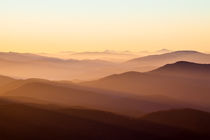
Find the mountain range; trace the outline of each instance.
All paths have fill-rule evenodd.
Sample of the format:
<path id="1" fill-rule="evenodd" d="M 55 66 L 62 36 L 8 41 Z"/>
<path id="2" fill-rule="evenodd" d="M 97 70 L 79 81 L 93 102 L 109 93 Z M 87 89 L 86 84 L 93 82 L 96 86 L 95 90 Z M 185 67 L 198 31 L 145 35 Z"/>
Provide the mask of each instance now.
<path id="1" fill-rule="evenodd" d="M 146 57 L 121 63 L 114 63 L 101 60 L 65 60 L 57 58 L 46 57 L 32 54 L 4 53 L 0 53 L 0 64 L 2 68 L 0 71 L 5 70 L 10 71 L 11 77 L 5 76 L 0 76 L 0 138 L 6 140 L 21 139 L 19 140 L 32 139 L 48 139 L 63 140 L 67 139 L 90 140 L 98 139 L 111 140 L 117 139 L 128 140 L 135 140 L 140 139 L 151 140 L 155 139 L 159 140 L 194 139 L 210 139 L 210 125 L 210 85 L 210 64 L 206 64 L 210 55 L 192 51 L 182 51 Z M 109 72 L 105 71 L 112 74 L 96 80 L 89 80 L 76 83 L 69 80 L 68 76 L 74 75 L 75 77 L 89 74 L 88 76 L 92 77 L 93 69 L 101 71 L 101 69 L 112 67 Z M 147 72 L 134 71 L 142 66 L 152 66 L 153 62 L 160 66 Z M 181 60 L 182 61 L 175 61 L 181 59 L 191 58 L 196 59 L 204 63 L 199 63 Z M 58 80 L 53 80 L 43 77 L 50 77 Z M 117 69 L 127 72 L 120 73 Z M 19 70 L 24 75 L 18 75 Z M 86 71 L 86 70 L 90 66 L 94 67 Z M 172 61 L 173 55 L 177 56 Z M 141 59 L 145 59 L 143 65 Z M 59 79 L 65 77 L 67 78 L 62 80 Z M 26 78 L 34 76 L 36 78 Z"/>
<path id="2" fill-rule="evenodd" d="M 23 80 L 9 79 L 9 81 L 0 84 L 1 89 L 0 92 L 1 97 L 12 99 L 19 101 L 29 102 L 36 103 L 41 103 L 58 104 L 62 106 L 69 106 L 67 107 L 75 106 L 113 112 L 118 114 L 138 117 L 146 113 L 161 110 L 165 110 L 174 108 L 191 107 L 198 107 L 193 105 L 171 99 L 170 98 L 162 97 L 158 99 L 154 96 L 150 97 L 144 96 L 136 96 L 129 93 L 112 91 L 110 90 L 103 90 L 99 88 L 95 88 L 85 87 L 77 84 L 58 82 L 39 79 L 31 79 Z M 1 77 L 0 79 L 4 79 L 7 80 L 7 77 Z"/>
<path id="3" fill-rule="evenodd" d="M 129 114 L 132 116 L 140 116 L 145 113 L 162 110 L 177 108 L 193 108 L 210 111 L 210 104 L 208 99 L 210 98 L 209 91 L 210 91 L 209 80 L 210 68 L 208 64 L 199 64 L 188 62 L 182 62 L 184 61 L 172 64 L 168 64 L 155 70 L 146 73 L 134 72 L 128 72 L 120 74 L 111 75 L 94 81 L 82 82 L 77 84 L 70 82 L 56 81 L 52 81 L 40 79 L 28 79 L 24 80 L 11 78 L 2 76 L 0 78 L 0 95 L 6 97 L 25 97 L 48 102 L 54 104 L 58 104 L 66 106 L 78 106 L 108 111 L 124 115 Z"/>
<path id="4" fill-rule="evenodd" d="M 0 73 L 3 75 L 7 75 L 18 78 L 37 78 L 55 80 L 72 80 L 76 81 L 93 80 L 102 77 L 117 73 L 123 73 L 129 71 L 133 71 L 144 72 L 153 70 L 166 64 L 173 63 L 180 61 L 186 61 L 198 63 L 210 63 L 210 55 L 199 52 L 193 51 L 178 51 L 174 52 L 161 54 L 157 52 L 159 55 L 152 55 L 129 60 L 125 62 L 114 62 L 103 60 L 98 59 L 90 60 L 89 59 L 79 60 L 68 58 L 69 59 L 64 59 L 52 57 L 42 56 L 34 54 L 26 53 L 17 53 L 13 52 L 5 53 L 0 53 L 0 68 L 1 66 Z M 168 52 L 165 50 L 159 51 L 164 52 Z M 109 54 L 111 52 L 105 52 Z M 92 54 L 91 52 L 87 54 Z"/>

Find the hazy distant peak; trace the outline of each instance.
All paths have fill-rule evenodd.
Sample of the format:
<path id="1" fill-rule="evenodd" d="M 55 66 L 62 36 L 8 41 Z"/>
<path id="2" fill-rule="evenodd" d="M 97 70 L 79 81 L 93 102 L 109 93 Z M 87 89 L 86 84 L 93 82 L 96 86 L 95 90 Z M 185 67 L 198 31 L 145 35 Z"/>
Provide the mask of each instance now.
<path id="1" fill-rule="evenodd" d="M 202 53 L 197 51 L 189 50 L 184 50 L 180 51 L 177 51 L 169 53 L 167 54 L 204 54 Z"/>
<path id="2" fill-rule="evenodd" d="M 28 61 L 41 60 L 45 60 L 49 59 L 47 60 L 51 59 L 55 60 L 55 58 L 52 58 L 39 55 L 30 53 L 25 53 L 9 52 L 0 52 L 0 58 L 3 59 L 11 61 Z"/>
<path id="3" fill-rule="evenodd" d="M 162 50 L 158 50 L 155 52 L 159 54 L 166 53 L 172 52 L 170 50 L 166 49 L 160 49 Z"/>
<path id="4" fill-rule="evenodd" d="M 200 55 L 205 54 L 197 51 L 189 50 L 183 50 L 181 51 L 175 51 L 162 54 L 156 55 L 152 55 L 155 56 L 171 56 L 178 55 L 176 56 L 181 55 L 179 56 L 186 55 L 195 55 L 193 54 L 197 55 L 195 54 Z"/>
<path id="5" fill-rule="evenodd" d="M 164 65 L 162 64 L 172 63 L 178 61 L 192 61 L 201 63 L 204 62 L 210 62 L 210 55 L 206 54 L 196 51 L 186 50 L 182 50 L 184 51 L 177 51 L 161 54 L 154 55 L 150 55 L 133 59 L 132 59 L 126 62 L 137 63 L 139 63 L 147 65 L 155 64 L 158 65 Z"/>
<path id="6" fill-rule="evenodd" d="M 103 51 L 94 51 L 90 52 L 92 51 L 82 52 L 76 52 L 72 54 L 74 55 L 133 55 L 133 52 L 127 51 L 118 51 L 107 50 Z"/>
<path id="7" fill-rule="evenodd" d="M 72 63 L 87 62 L 104 63 L 111 63 L 111 62 L 103 60 L 97 59 L 84 59 L 80 60 L 74 59 L 63 59 L 55 57 L 51 57 L 45 56 L 29 53 L 24 53 L 8 52 L 0 52 L 0 57 L 2 60 L 19 61 L 40 61 L 57 62 L 68 62 Z"/>

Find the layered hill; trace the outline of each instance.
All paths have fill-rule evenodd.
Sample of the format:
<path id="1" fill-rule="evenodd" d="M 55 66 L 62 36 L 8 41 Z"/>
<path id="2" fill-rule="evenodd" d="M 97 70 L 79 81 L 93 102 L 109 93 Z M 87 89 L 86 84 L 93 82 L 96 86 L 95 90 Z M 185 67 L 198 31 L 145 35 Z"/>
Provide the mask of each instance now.
<path id="1" fill-rule="evenodd" d="M 129 93 L 120 92 L 116 92 L 108 90 L 104 90 L 95 88 L 90 88 L 77 85 L 71 83 L 67 83 L 51 81 L 39 79 L 18 80 L 12 79 L 14 80 L 10 82 L 5 85 L 1 85 L 0 94 L 1 96 L 20 101 L 36 103 L 42 103 L 58 104 L 64 106 L 75 106 L 96 109 L 114 112 L 120 114 L 134 116 L 140 116 L 146 113 L 155 111 L 175 108 L 188 106 L 188 104 L 171 99 L 163 97 L 164 98 L 159 98 L 139 96 L 135 96 Z"/>
<path id="2" fill-rule="evenodd" d="M 116 65 L 111 62 L 100 60 L 83 60 L 65 59 L 61 59 L 52 57 L 48 57 L 27 53 L 17 53 L 12 52 L 8 53 L 0 53 L 0 73 L 4 75 L 9 75 L 13 77 L 24 78 L 31 78 L 31 77 L 44 79 L 59 80 L 87 79 L 91 79 L 105 75 L 109 73 L 110 73 L 110 68 L 111 68 Z"/>
<path id="3" fill-rule="evenodd" d="M 137 71 L 141 72 L 150 71 L 155 69 L 163 65 L 180 61 L 187 61 L 199 63 L 210 63 L 210 55 L 199 52 L 193 51 L 178 51 L 174 52 L 161 54 L 157 52 L 158 55 L 151 55 L 134 59 L 124 62 L 120 62 L 104 61 L 102 55 L 100 59 L 95 59 L 89 60 L 91 59 L 78 60 L 69 58 L 65 59 L 58 58 L 54 57 L 50 57 L 33 54 L 27 53 L 4 52 L 0 52 L 0 74 L 20 78 L 37 78 L 55 80 L 72 80 L 76 81 L 83 80 L 91 80 L 95 79 L 116 73 L 123 73 L 129 71 Z M 166 53 L 167 51 L 162 50 Z M 91 56 L 88 58 L 92 58 Z"/>
<path id="4" fill-rule="evenodd" d="M 44 104 L 48 103 L 51 104 L 57 104 L 70 107 L 75 106 L 95 109 L 112 112 L 120 114 L 133 116 L 137 117 L 147 113 L 160 110 L 164 110 L 176 108 L 183 108 L 188 107 L 201 109 L 197 104 L 188 103 L 184 101 L 178 100 L 164 95 L 158 94 L 144 95 L 135 95 L 131 92 L 125 92 L 113 91 L 112 89 L 106 90 L 99 87 L 91 87 L 83 86 L 69 82 L 61 82 L 51 81 L 40 79 L 36 79 L 18 80 L 12 79 L 14 80 L 10 82 L 5 85 L 1 85 L 0 94 L 2 97 L 6 97 L 23 102 L 35 103 Z"/>
<path id="5" fill-rule="evenodd" d="M 134 72 L 129 72 L 121 74 L 112 75 L 95 81 L 86 82 L 81 84 L 90 87 L 95 87 L 103 89 L 107 89 L 117 91 L 132 93 L 138 95 L 161 95 L 173 98 L 181 101 L 185 101 L 202 105 L 208 105 L 208 109 L 210 104 L 208 100 L 210 97 L 210 88 L 209 84 L 210 78 L 209 79 L 210 70 L 210 66 L 206 64 L 198 64 L 187 62 L 177 62 L 177 63 L 166 65 L 153 71 L 144 73 Z"/>
<path id="6" fill-rule="evenodd" d="M 129 114 L 132 116 L 139 116 L 145 113 L 161 110 L 186 107 L 206 110 L 210 110 L 210 104 L 208 99 L 210 98 L 209 73 L 209 64 L 199 64 L 181 61 L 173 64 L 169 64 L 147 73 L 131 72 L 113 75 L 94 81 L 86 82 L 79 84 L 74 84 L 70 82 L 58 82 L 40 79 L 17 80 L 7 77 L 2 76 L 0 84 L 1 89 L 0 94 L 3 96 L 21 97 L 44 101 L 51 103 L 59 104 L 67 106 L 79 106 L 113 112 L 121 114 Z"/>
<path id="7" fill-rule="evenodd" d="M 199 78 L 210 79 L 210 64 L 201 64 L 189 62 L 184 61 L 180 61 L 173 64 L 168 64 L 164 66 L 152 71 L 153 73 L 165 75 L 170 75 L 183 77 L 194 78 L 201 79 Z"/>

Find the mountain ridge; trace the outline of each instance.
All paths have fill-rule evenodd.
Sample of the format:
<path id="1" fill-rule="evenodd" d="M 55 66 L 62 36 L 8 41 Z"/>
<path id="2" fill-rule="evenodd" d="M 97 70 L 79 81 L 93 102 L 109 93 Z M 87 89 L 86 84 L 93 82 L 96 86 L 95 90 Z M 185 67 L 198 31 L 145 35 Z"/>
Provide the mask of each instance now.
<path id="1" fill-rule="evenodd" d="M 178 51 L 166 53 L 158 55 L 148 55 L 150 56 L 141 57 L 129 60 L 125 63 L 133 63 L 147 65 L 158 65 L 156 66 L 164 65 L 170 63 L 174 63 L 178 61 L 189 61 L 197 63 L 210 63 L 210 54 L 207 54 L 196 51 L 191 51 L 188 50 L 184 51 Z"/>
<path id="2" fill-rule="evenodd" d="M 95 87 L 99 88 L 112 90 L 117 91 L 132 93 L 136 95 L 153 95 L 157 94 L 160 95 L 164 95 L 181 100 L 185 100 L 192 102 L 197 102 L 198 104 L 202 104 L 206 103 L 210 108 L 210 104 L 207 100 L 210 96 L 209 94 L 210 88 L 208 84 L 210 80 L 210 64 L 198 64 L 189 62 L 185 62 L 181 61 L 173 64 L 167 65 L 153 71 L 143 73 L 137 72 L 129 72 L 118 74 L 112 75 L 98 80 L 81 83 L 86 86 Z M 173 69 L 179 67 L 179 71 Z M 189 68 L 188 67 L 188 65 L 192 66 Z"/>

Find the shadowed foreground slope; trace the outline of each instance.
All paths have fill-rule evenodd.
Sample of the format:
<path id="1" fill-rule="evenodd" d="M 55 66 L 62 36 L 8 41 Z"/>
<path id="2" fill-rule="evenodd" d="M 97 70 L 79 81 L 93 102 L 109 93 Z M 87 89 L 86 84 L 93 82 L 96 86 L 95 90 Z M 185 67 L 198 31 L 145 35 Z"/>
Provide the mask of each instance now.
<path id="1" fill-rule="evenodd" d="M 175 109 L 177 110 L 161 111 L 155 112 L 144 116 L 143 119 L 162 124 L 175 127 L 183 128 L 191 130 L 199 133 L 208 134 L 210 135 L 210 113 L 196 110 L 192 109 Z"/>
<path id="2" fill-rule="evenodd" d="M 53 109 L 45 106 L 27 105 L 15 103 L 9 101 L 1 100 L 0 103 L 0 126 L 0 138 L 3 140 L 44 140 L 48 139 L 59 140 L 67 140 L 71 139 L 84 140 L 114 140 L 118 139 L 123 140 L 134 140 L 141 139 L 145 140 L 160 139 L 177 140 L 175 139 L 186 138 L 194 139 L 203 138 L 207 138 L 206 136 L 194 133 L 185 129 L 170 127 L 153 123 L 139 119 L 139 120 L 132 119 L 125 117 L 99 111 L 78 109 Z"/>

